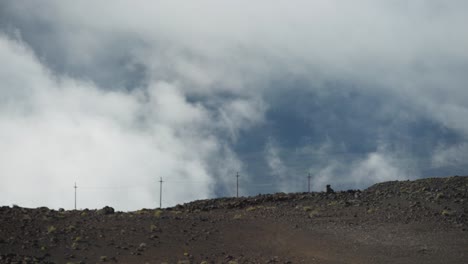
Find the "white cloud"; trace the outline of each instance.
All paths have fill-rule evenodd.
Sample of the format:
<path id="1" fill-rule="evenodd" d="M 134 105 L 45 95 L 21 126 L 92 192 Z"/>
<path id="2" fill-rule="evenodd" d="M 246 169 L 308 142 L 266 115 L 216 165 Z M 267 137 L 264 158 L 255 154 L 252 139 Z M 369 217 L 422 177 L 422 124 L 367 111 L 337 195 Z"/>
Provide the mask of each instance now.
<path id="1" fill-rule="evenodd" d="M 431 118 L 467 135 L 468 129 L 464 124 L 462 113 L 467 111 L 468 92 L 465 86 L 468 55 L 468 38 L 465 32 L 467 3 L 463 1 L 453 1 L 442 3 L 435 1 L 420 1 L 409 3 L 365 0 L 351 3 L 340 1 L 298 1 L 294 4 L 286 1 L 242 1 L 234 3 L 207 0 L 191 3 L 175 1 L 138 2 L 118 1 L 82 1 L 71 3 L 60 1 L 50 1 L 46 4 L 31 8 L 31 4 L 15 2 L 9 10 L 25 20 L 40 21 L 51 26 L 59 47 L 65 68 L 89 68 L 96 73 L 101 71 L 100 59 L 127 54 L 150 69 L 147 73 L 152 80 L 178 84 L 188 94 L 201 94 L 209 96 L 216 92 L 227 92 L 243 96 L 258 98 L 259 93 L 268 93 L 269 81 L 279 76 L 304 76 L 316 83 L 337 79 L 359 84 L 357 90 L 382 90 L 414 105 Z M 27 9 L 29 18 L 22 16 Z M 101 10 L 106 10 L 104 18 Z"/>
<path id="2" fill-rule="evenodd" d="M 263 122 L 264 118 L 264 114 L 266 110 L 265 104 L 261 100 L 253 98 L 254 99 L 236 99 L 229 102 L 225 102 L 219 109 L 219 114 L 223 122 L 222 126 L 227 128 L 229 132 L 230 138 L 235 141 L 238 139 L 238 132 L 244 131 L 249 129 L 255 125 L 259 125 Z"/>
<path id="3" fill-rule="evenodd" d="M 166 189 L 164 200 L 166 205 L 212 196 L 214 176 L 209 169 L 209 162 L 214 159 L 239 166 L 232 153 L 224 159 L 225 148 L 212 133 L 219 123 L 203 106 L 187 102 L 181 90 L 176 86 L 161 82 L 152 84 L 147 91 L 121 92 L 100 90 L 93 83 L 79 81 L 65 76 L 55 77 L 35 59 L 32 53 L 19 42 L 10 40 L 2 36 L 0 40 L 0 57 L 12 62 L 9 66 L 0 68 L 0 74 L 5 81 L 0 84 L 2 99 L 0 115 L 0 147 L 2 151 L 0 159 L 0 173 L 2 180 L 0 195 L 2 201 L 29 206 L 47 205 L 53 207 L 72 207 L 72 185 L 77 180 L 79 188 L 79 207 L 98 207 L 108 204 L 121 209 L 136 209 L 142 207 L 155 207 L 157 199 L 157 180 L 161 175 L 170 187 L 171 181 L 204 182 L 196 188 L 183 187 Z M 240 109 L 241 116 L 246 113 Z M 233 108 L 233 115 L 238 114 Z"/>
<path id="4" fill-rule="evenodd" d="M 315 174 L 313 180 L 313 188 L 317 191 L 323 191 L 326 184 L 331 184 L 337 190 L 366 188 L 375 183 L 396 180 L 416 179 L 418 175 L 413 174 L 412 168 L 403 166 L 398 163 L 402 161 L 394 157 L 389 153 L 378 150 L 380 151 L 372 152 L 360 159 L 356 159 L 349 163 L 347 163 L 342 160 L 330 160 L 326 166 L 319 168 L 314 168 Z"/>
<path id="5" fill-rule="evenodd" d="M 437 168 L 438 167 L 455 167 L 455 168 L 463 166 L 467 162 L 468 158 L 468 146 L 467 142 L 462 144 L 453 146 L 445 146 L 441 145 L 436 148 L 432 156 L 432 166 Z"/>
<path id="6" fill-rule="evenodd" d="M 371 153 L 363 160 L 354 165 L 350 174 L 350 178 L 355 182 L 354 186 L 361 186 L 364 184 L 382 182 L 386 181 L 395 180 L 399 180 L 408 179 L 408 175 L 404 171 L 400 170 L 399 166 L 392 158 L 387 155 L 377 152 Z"/>
<path id="7" fill-rule="evenodd" d="M 265 157 L 267 164 L 269 167 L 271 175 L 275 178 L 271 180 L 277 181 L 281 181 L 281 182 L 287 179 L 288 175 L 287 167 L 284 165 L 282 160 L 280 156 L 279 150 L 277 144 L 270 138 L 266 146 L 265 147 Z"/>

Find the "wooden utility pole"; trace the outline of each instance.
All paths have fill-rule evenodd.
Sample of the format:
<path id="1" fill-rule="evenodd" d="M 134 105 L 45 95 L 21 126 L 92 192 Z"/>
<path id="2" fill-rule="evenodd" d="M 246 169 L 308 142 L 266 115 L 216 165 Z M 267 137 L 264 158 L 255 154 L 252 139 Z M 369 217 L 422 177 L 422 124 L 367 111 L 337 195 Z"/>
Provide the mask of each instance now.
<path id="1" fill-rule="evenodd" d="M 163 181 L 161 176 L 159 183 L 160 181 L 160 200 L 159 198 L 160 202 L 160 208 L 162 208 L 162 185 Z"/>
<path id="2" fill-rule="evenodd" d="M 237 180 L 236 189 L 236 196 L 238 199 L 239 195 L 239 173 L 237 172 L 236 176 Z"/>
<path id="3" fill-rule="evenodd" d="M 74 190 L 75 188 L 74 196 L 75 200 L 74 198 L 74 208 L 76 211 L 77 207 L 77 188 L 78 188 L 76 184 L 76 183 L 75 181 Z"/>
<path id="4" fill-rule="evenodd" d="M 308 191 L 310 194 L 310 186 L 311 176 L 309 172 L 308 177 Z"/>

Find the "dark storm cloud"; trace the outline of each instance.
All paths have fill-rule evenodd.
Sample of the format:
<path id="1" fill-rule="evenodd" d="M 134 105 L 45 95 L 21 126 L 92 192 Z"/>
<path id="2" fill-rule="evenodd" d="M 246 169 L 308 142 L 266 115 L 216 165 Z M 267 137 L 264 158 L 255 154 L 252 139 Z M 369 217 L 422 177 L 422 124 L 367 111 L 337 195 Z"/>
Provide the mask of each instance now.
<path id="1" fill-rule="evenodd" d="M 339 1 L 248 1 L 206 1 L 192 2 L 164 1 L 81 1 L 77 2 L 45 1 L 38 3 L 19 1 L 0 3 L 0 59 L 9 63 L 0 65 L 0 116 L 2 123 L 0 146 L 5 151 L 0 168 L 3 200 L 31 205 L 67 206 L 56 197 L 62 197 L 75 180 L 89 186 L 125 186 L 120 191 L 101 189 L 90 193 L 82 203 L 90 208 L 109 202 L 126 209 L 152 206 L 156 198 L 155 178 L 162 176 L 167 180 L 168 204 L 206 197 L 233 194 L 235 171 L 242 173 L 242 193 L 303 190 L 305 173 L 313 172 L 315 190 L 330 182 L 340 188 L 361 188 L 378 181 L 423 177 L 433 175 L 467 173 L 468 104 L 467 73 L 468 67 L 468 38 L 465 32 L 467 4 L 463 1 L 442 2 L 438 1 L 362 1 L 346 3 Z M 39 194 L 32 186 L 21 192 L 10 191 L 19 181 L 48 182 L 49 194 Z M 140 191 L 133 197 L 132 185 Z"/>

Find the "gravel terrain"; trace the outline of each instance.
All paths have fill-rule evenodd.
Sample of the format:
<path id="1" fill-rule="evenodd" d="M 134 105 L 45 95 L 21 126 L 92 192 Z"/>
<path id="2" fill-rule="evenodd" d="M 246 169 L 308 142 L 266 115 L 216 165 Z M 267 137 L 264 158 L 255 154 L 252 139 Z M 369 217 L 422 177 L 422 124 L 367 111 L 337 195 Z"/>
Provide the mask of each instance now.
<path id="1" fill-rule="evenodd" d="M 363 191 L 353 190 L 331 193 L 281 193 L 238 198 L 225 198 L 197 201 L 161 210 L 155 209 L 143 209 L 133 212 L 116 212 L 110 207 L 94 210 L 51 210 L 45 207 L 33 209 L 6 206 L 0 207 L 0 263 L 231 263 L 444 263 L 468 263 L 468 193 L 468 176 L 456 176 L 444 178 L 432 178 L 413 181 L 399 181 L 379 183 Z"/>

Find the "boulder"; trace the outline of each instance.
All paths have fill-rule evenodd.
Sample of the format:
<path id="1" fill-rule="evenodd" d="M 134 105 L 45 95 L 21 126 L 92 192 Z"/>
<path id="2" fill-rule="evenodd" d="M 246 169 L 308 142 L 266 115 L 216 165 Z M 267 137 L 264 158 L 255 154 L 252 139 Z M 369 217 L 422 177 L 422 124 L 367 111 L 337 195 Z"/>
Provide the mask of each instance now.
<path id="1" fill-rule="evenodd" d="M 103 207 L 102 209 L 98 210 L 98 214 L 108 215 L 110 214 L 114 214 L 115 211 L 114 208 L 107 206 Z"/>

